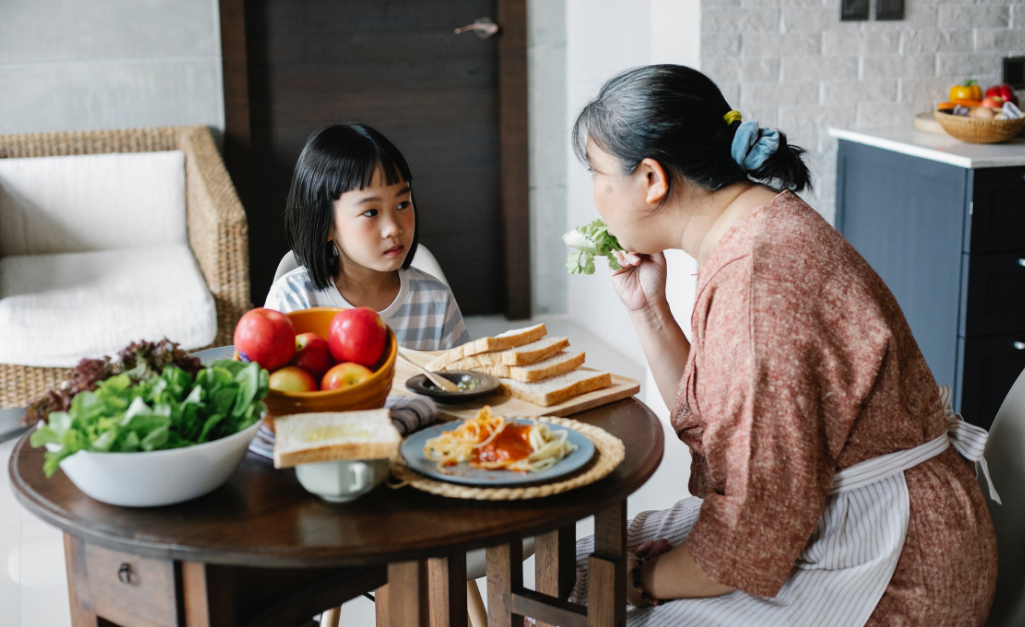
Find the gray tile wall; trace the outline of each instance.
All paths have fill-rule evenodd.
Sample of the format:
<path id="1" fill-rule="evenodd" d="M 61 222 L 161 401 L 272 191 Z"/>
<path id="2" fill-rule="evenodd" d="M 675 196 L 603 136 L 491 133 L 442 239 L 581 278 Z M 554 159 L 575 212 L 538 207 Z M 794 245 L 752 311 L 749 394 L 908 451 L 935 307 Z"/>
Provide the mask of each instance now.
<path id="1" fill-rule="evenodd" d="M 224 116 L 217 0 L 0 0 L 0 134 L 70 130 L 105 129 L 200 123 L 209 125 L 219 134 L 224 125 Z"/>
<path id="2" fill-rule="evenodd" d="M 1025 54 L 1025 2 L 1015 0 L 906 0 L 904 21 L 839 22 L 839 0 L 702 0 L 701 69 L 719 83 L 727 100 L 748 119 L 756 119 L 764 126 L 779 126 L 795 144 L 807 148 L 817 190 L 805 198 L 831 221 L 834 214 L 836 143 L 825 133 L 828 125 L 863 130 L 891 127 L 910 127 L 915 113 L 930 111 L 935 104 L 946 99 L 948 86 L 973 77 L 985 88 L 1000 81 L 1001 57 Z"/>

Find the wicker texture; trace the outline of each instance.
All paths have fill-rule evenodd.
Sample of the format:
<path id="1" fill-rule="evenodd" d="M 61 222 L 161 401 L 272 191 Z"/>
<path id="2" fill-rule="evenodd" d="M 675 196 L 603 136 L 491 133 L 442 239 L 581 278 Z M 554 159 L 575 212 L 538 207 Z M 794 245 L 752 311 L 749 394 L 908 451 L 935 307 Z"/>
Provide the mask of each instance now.
<path id="1" fill-rule="evenodd" d="M 970 143 L 998 143 L 1010 140 L 1019 134 L 1025 126 L 1025 118 L 1009 120 L 981 119 L 954 115 L 935 110 L 934 116 L 944 130 L 950 135 L 962 141 Z"/>
<path id="2" fill-rule="evenodd" d="M 120 130 L 44 133 L 0 136 L 0 158 L 15 158 L 183 150 L 186 166 L 187 229 L 190 246 L 216 304 L 218 324 L 217 336 L 212 346 L 231 344 L 235 323 L 250 308 L 248 264 L 248 231 L 245 213 L 208 128 L 202 125 L 189 126 Z M 43 394 L 48 386 L 56 384 L 67 377 L 69 370 L 61 368 L 40 368 L 0 364 L 0 407 L 20 406 Z"/>
<path id="3" fill-rule="evenodd" d="M 518 487 L 479 488 L 438 481 L 419 474 L 409 468 L 400 457 L 391 461 L 391 473 L 399 482 L 395 487 L 408 485 L 425 492 L 449 498 L 496 501 L 521 500 L 548 497 L 591 484 L 609 475 L 625 459 L 625 448 L 622 441 L 599 427 L 566 418 L 542 417 L 537 420 L 578 431 L 590 439 L 595 445 L 595 457 L 585 471 L 562 480 L 544 484 Z"/>

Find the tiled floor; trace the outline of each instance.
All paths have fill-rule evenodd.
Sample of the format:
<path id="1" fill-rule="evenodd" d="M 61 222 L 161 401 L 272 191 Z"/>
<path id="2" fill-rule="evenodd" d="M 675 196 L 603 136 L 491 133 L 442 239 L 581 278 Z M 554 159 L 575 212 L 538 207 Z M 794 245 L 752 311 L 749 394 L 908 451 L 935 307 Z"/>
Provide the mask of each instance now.
<path id="1" fill-rule="evenodd" d="M 57 530 L 44 524 L 26 511 L 14 500 L 8 480 L 0 481 L 0 567 L 4 568 L 0 589 L 0 627 L 70 627 L 70 621 L 61 536 Z M 686 448 L 674 436 L 662 406 L 661 416 L 666 430 L 666 455 L 661 466 L 651 480 L 628 500 L 629 516 L 648 509 L 664 508 L 687 495 L 686 487 L 689 474 L 689 458 Z M 642 365 L 631 362 L 607 347 L 601 339 L 568 320 L 560 318 L 545 318 L 550 335 L 563 335 L 569 337 L 574 347 L 587 353 L 587 365 L 608 370 L 643 381 L 646 376 Z M 343 606 L 341 625 L 348 627 L 373 627 L 373 603 L 361 597 Z M 529 323 L 511 323 L 500 317 L 476 317 L 466 320 L 471 334 L 475 338 L 504 331 L 514 326 L 525 326 Z M 0 467 L 6 472 L 8 459 L 14 444 L 13 440 L 0 444 Z M 594 526 L 589 519 L 578 523 L 578 538 L 590 534 Z M 533 586 L 533 559 L 524 562 L 526 585 Z M 485 596 L 484 579 L 477 582 Z M 641 398 L 647 398 L 648 390 L 643 388 Z"/>

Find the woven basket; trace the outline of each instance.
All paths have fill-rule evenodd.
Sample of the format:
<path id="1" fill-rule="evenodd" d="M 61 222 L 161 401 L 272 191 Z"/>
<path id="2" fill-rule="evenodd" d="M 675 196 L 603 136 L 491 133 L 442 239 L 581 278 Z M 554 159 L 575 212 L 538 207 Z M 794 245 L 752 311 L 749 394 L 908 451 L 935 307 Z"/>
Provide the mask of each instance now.
<path id="1" fill-rule="evenodd" d="M 1010 120 L 999 120 L 981 119 L 955 115 L 938 110 L 934 112 L 934 117 L 948 134 L 962 141 L 972 143 L 997 143 L 1007 141 L 1018 135 L 1025 126 L 1025 118 Z"/>

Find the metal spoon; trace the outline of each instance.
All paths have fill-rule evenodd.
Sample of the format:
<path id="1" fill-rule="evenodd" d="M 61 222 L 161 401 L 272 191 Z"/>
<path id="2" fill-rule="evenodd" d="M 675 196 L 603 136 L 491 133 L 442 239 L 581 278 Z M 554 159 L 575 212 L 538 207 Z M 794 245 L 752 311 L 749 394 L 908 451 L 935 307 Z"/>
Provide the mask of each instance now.
<path id="1" fill-rule="evenodd" d="M 412 366 L 419 372 L 424 375 L 437 387 L 447 392 L 459 392 L 460 390 L 457 385 L 445 378 L 429 371 L 413 361 L 403 353 L 402 348 L 398 352 L 398 356 Z"/>

